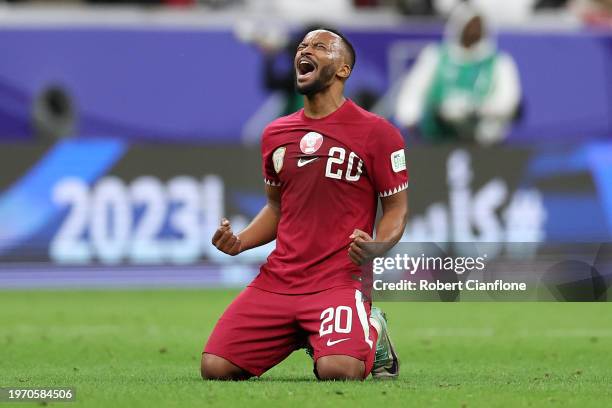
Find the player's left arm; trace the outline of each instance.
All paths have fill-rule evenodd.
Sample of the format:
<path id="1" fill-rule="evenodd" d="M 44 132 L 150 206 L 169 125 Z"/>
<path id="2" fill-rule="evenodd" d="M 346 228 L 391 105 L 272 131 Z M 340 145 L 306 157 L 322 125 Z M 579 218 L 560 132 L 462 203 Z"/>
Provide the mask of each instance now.
<path id="1" fill-rule="evenodd" d="M 369 153 L 367 163 L 373 185 L 380 198 L 382 207 L 382 216 L 376 227 L 375 240 L 366 232 L 356 228 L 350 236 L 352 241 L 349 247 L 349 256 L 355 264 L 360 265 L 375 257 L 383 254 L 393 247 L 402 237 L 407 222 L 408 212 L 408 175 L 405 157 L 405 143 L 400 133 L 395 127 L 385 120 L 381 119 L 374 128 L 366 144 L 366 148 Z"/>
<path id="2" fill-rule="evenodd" d="M 374 239 L 367 233 L 356 228 L 350 237 L 353 241 L 349 247 L 349 255 L 354 264 L 360 265 L 375 257 L 383 254 L 392 248 L 402 237 L 408 218 L 408 193 L 406 189 L 393 195 L 381 198 L 381 203 L 383 214 L 376 228 L 376 239 Z"/>

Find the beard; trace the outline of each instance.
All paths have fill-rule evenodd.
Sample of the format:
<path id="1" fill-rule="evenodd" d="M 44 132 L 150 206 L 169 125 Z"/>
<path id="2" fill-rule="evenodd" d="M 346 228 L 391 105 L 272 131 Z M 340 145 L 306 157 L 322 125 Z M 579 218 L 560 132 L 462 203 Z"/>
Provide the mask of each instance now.
<path id="1" fill-rule="evenodd" d="M 322 68 L 319 75 L 315 80 L 310 83 L 305 85 L 300 85 L 297 81 L 296 77 L 295 87 L 299 93 L 306 96 L 310 96 L 322 91 L 328 87 L 329 87 L 335 75 L 335 70 L 334 66 L 330 64 Z"/>

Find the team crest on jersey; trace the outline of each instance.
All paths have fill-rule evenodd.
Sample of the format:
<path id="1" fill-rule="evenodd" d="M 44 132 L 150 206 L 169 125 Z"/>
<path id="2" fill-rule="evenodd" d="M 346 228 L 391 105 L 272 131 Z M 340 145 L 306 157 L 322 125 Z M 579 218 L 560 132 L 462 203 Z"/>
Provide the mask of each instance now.
<path id="1" fill-rule="evenodd" d="M 323 142 L 323 136 L 316 132 L 309 132 L 303 136 L 300 142 L 300 150 L 305 154 L 312 154 L 316 152 L 321 146 Z"/>
<path id="2" fill-rule="evenodd" d="M 402 149 L 391 153 L 391 163 L 393 171 L 397 173 L 398 172 L 404 170 L 406 170 L 406 166 L 405 155 L 404 149 Z"/>
<path id="3" fill-rule="evenodd" d="M 274 152 L 272 156 L 273 165 L 276 172 L 276 173 L 280 173 L 281 169 L 282 170 L 286 148 L 284 147 L 278 147 Z"/>

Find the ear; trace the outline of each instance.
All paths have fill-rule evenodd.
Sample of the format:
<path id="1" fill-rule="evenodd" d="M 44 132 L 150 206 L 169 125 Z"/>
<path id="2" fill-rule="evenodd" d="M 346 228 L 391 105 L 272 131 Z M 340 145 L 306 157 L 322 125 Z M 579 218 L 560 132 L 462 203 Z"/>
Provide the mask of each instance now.
<path id="1" fill-rule="evenodd" d="M 336 75 L 342 79 L 345 80 L 349 77 L 351 73 L 351 69 L 349 65 L 347 64 L 342 64 L 340 68 L 337 70 Z"/>

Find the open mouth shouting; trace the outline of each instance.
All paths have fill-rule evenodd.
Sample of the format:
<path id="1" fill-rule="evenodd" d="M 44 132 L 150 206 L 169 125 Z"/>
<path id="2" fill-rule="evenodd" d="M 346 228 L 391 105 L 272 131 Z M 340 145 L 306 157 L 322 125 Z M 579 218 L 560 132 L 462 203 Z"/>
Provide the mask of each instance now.
<path id="1" fill-rule="evenodd" d="M 296 76 L 298 82 L 305 82 L 313 78 L 317 69 L 316 63 L 309 58 L 304 56 L 297 61 L 296 70 Z"/>

